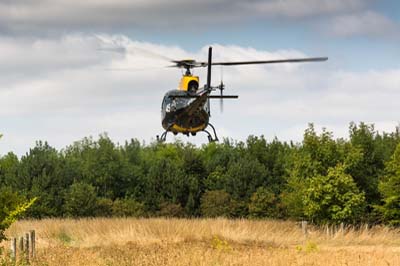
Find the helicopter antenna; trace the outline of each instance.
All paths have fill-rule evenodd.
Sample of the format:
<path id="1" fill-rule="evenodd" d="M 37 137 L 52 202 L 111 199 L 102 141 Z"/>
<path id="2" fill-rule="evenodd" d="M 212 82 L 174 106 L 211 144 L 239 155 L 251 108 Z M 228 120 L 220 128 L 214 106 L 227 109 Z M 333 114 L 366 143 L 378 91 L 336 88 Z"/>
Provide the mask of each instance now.
<path id="1" fill-rule="evenodd" d="M 208 55 L 207 73 L 207 90 L 211 90 L 211 74 L 212 58 L 212 48 L 210 45 Z"/>

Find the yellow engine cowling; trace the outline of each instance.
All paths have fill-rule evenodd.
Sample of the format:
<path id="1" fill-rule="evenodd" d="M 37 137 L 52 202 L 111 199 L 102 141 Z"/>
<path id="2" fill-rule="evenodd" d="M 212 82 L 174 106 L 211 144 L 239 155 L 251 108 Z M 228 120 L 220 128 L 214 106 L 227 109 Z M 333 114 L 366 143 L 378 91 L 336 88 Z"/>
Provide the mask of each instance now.
<path id="1" fill-rule="evenodd" d="M 186 75 L 182 77 L 180 82 L 179 87 L 178 89 L 184 91 L 188 91 L 189 85 L 191 86 L 196 85 L 196 91 L 199 86 L 199 77 L 197 76 L 190 76 Z"/>

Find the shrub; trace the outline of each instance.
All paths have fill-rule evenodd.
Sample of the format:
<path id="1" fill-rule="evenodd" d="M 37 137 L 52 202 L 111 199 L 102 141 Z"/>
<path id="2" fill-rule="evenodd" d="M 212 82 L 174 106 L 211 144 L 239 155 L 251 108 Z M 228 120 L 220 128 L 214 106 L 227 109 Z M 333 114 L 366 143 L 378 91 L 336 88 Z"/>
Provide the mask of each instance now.
<path id="1" fill-rule="evenodd" d="M 5 234 L 5 230 L 22 215 L 23 215 L 30 206 L 35 202 L 36 198 L 33 199 L 27 202 L 22 199 L 17 193 L 11 191 L 11 189 L 6 188 L 2 188 L 0 191 L 0 242 L 6 239 Z"/>
<path id="2" fill-rule="evenodd" d="M 346 174 L 343 166 L 339 164 L 335 167 L 328 170 L 328 174 L 324 176 L 321 175 L 311 178 L 309 185 L 305 192 L 303 200 L 305 208 L 305 215 L 315 222 L 320 223 L 332 223 L 348 222 L 350 223 L 360 219 L 365 207 L 365 193 L 359 191 L 353 179 L 350 175 Z"/>
<path id="3" fill-rule="evenodd" d="M 95 212 L 97 207 L 97 199 L 94 187 L 92 185 L 80 182 L 75 182 L 77 183 L 72 184 L 66 194 L 65 199 L 65 203 L 64 207 L 66 215 L 72 217 L 91 217 L 95 216 Z"/>
<path id="4" fill-rule="evenodd" d="M 32 206 L 36 199 L 34 198 L 28 202 L 24 201 L 22 197 L 8 188 L 2 187 L 4 188 L 0 188 L 0 242 L 6 239 L 5 234 L 5 230 L 22 215 Z M 0 134 L 0 138 L 3 136 Z M 1 248 L 0 251 L 1 253 Z"/>
<path id="5" fill-rule="evenodd" d="M 264 187 L 259 187 L 255 193 L 251 196 L 249 207 L 249 216 L 255 218 L 263 218 L 268 217 L 270 218 L 277 217 L 277 200 L 275 194 L 271 191 Z"/>
<path id="6" fill-rule="evenodd" d="M 249 212 L 248 203 L 239 200 L 231 199 L 229 206 L 229 215 L 230 217 L 239 218 L 243 218 L 248 216 Z"/>
<path id="7" fill-rule="evenodd" d="M 113 201 L 111 199 L 105 198 L 98 198 L 97 201 L 96 206 L 97 204 L 96 208 L 95 213 L 94 211 L 95 216 L 102 217 L 108 217 L 112 216 Z"/>
<path id="8" fill-rule="evenodd" d="M 184 210 L 180 204 L 168 203 L 162 203 L 160 207 L 159 215 L 165 217 L 184 217 L 185 213 Z"/>
<path id="9" fill-rule="evenodd" d="M 137 200 L 131 199 L 118 199 L 114 201 L 112 208 L 112 212 L 113 216 L 124 217 L 140 217 L 144 215 L 144 204 L 136 201 Z"/>
<path id="10" fill-rule="evenodd" d="M 218 217 L 220 216 L 225 217 L 229 216 L 230 212 L 230 209 L 231 199 L 229 194 L 223 190 L 216 190 L 214 191 L 209 191 L 205 192 L 201 198 L 201 207 L 200 205 L 202 215 L 206 217 Z"/>
<path id="11" fill-rule="evenodd" d="M 378 210 L 382 217 L 382 220 L 393 226 L 400 226 L 400 143 L 396 149 L 389 162 L 387 162 L 385 169 L 385 174 L 382 179 L 379 185 L 379 190 L 383 197 L 383 205 L 374 207 Z"/>

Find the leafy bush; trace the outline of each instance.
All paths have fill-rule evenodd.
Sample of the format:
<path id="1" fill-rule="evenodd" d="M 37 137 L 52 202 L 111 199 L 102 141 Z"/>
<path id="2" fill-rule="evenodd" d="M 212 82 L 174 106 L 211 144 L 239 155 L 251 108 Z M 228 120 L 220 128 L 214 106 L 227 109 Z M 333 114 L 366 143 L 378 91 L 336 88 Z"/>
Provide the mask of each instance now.
<path id="1" fill-rule="evenodd" d="M 69 190 L 66 194 L 65 199 L 65 204 L 64 206 L 66 215 L 72 217 L 94 217 L 97 206 L 97 200 L 94 186 L 84 183 L 80 182 L 76 182 L 70 186 Z"/>
<path id="2" fill-rule="evenodd" d="M 95 216 L 102 217 L 108 217 L 112 216 L 113 201 L 111 199 L 105 198 L 98 198 L 97 201 L 96 205 Z"/>
<path id="3" fill-rule="evenodd" d="M 114 201 L 112 208 L 112 212 L 113 216 L 124 217 L 140 217 L 144 215 L 144 204 L 140 203 L 133 199 L 118 199 Z"/>
<path id="4" fill-rule="evenodd" d="M 248 216 L 249 212 L 248 204 L 247 202 L 233 199 L 231 199 L 229 206 L 229 216 L 233 218 L 244 218 Z"/>
<path id="5" fill-rule="evenodd" d="M 229 194 L 223 190 L 217 190 L 213 191 L 208 191 L 204 193 L 201 199 L 201 212 L 203 216 L 208 217 L 218 217 L 220 216 L 225 217 L 229 216 L 230 212 L 230 209 L 231 199 Z"/>
<path id="6" fill-rule="evenodd" d="M 36 198 L 34 198 L 27 202 L 23 200 L 23 198 L 9 188 L 4 187 L 0 187 L 0 242 L 6 239 L 5 234 L 5 230 L 22 215 L 26 212 L 29 207 L 35 202 Z M 3 136 L 0 134 L 0 138 Z M 0 182 L 0 186 L 2 185 Z M 1 175 L 0 177 L 1 182 Z M 1 168 L 0 173 L 1 174 Z M 1 248 L 0 251 L 1 253 Z"/>
<path id="7" fill-rule="evenodd" d="M 277 201 L 276 197 L 273 192 L 264 187 L 261 187 L 257 189 L 257 190 L 251 197 L 249 207 L 249 216 L 251 217 L 258 218 L 271 217 L 269 218 L 276 217 L 277 217 Z"/>
<path id="8" fill-rule="evenodd" d="M 172 203 L 162 203 L 160 207 L 159 215 L 163 217 L 184 217 L 185 215 L 184 209 L 183 209 L 181 205 Z"/>
<path id="9" fill-rule="evenodd" d="M 310 179 L 308 188 L 305 190 L 305 194 L 303 199 L 305 208 L 304 210 L 307 217 L 317 223 L 335 223 L 346 222 L 351 223 L 360 219 L 365 207 L 365 192 L 360 192 L 351 176 L 345 173 L 344 167 L 340 164 L 335 167 L 329 169 L 327 175 L 319 175 Z"/>
<path id="10" fill-rule="evenodd" d="M 7 188 L 2 188 L 0 191 L 0 242 L 6 239 L 5 234 L 5 230 L 21 216 L 25 213 L 28 208 L 35 202 L 36 198 L 26 202 L 23 198 L 16 193 L 11 191 L 11 189 Z"/>
<path id="11" fill-rule="evenodd" d="M 379 186 L 380 193 L 383 195 L 383 199 L 384 205 L 375 207 L 381 214 L 384 221 L 391 225 L 398 226 L 400 225 L 400 143 L 396 149 L 391 159 L 387 164 L 385 168 L 385 174 L 380 183 Z"/>
<path id="12" fill-rule="evenodd" d="M 204 181 L 204 182 L 206 189 L 211 190 L 222 190 L 225 185 L 226 181 L 226 177 L 224 174 L 224 170 L 221 166 L 217 166 L 215 170 L 209 174 L 207 178 Z"/>

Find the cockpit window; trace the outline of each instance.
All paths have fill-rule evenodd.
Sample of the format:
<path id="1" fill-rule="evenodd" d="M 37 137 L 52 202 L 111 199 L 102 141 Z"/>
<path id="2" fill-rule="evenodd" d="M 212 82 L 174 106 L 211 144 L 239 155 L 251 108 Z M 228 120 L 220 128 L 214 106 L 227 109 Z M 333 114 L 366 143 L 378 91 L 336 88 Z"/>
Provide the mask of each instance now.
<path id="1" fill-rule="evenodd" d="M 174 96 L 185 96 L 186 94 L 185 92 L 177 91 L 172 91 L 168 93 L 167 93 L 164 99 L 162 108 L 166 110 L 168 112 L 177 110 L 183 108 L 185 108 L 187 105 L 192 99 L 188 98 L 179 98 L 181 97 L 174 98 Z"/>
<path id="2" fill-rule="evenodd" d="M 187 98 L 177 98 L 172 101 L 172 105 L 176 104 L 175 105 L 177 109 L 185 108 L 188 103 L 189 99 Z"/>

